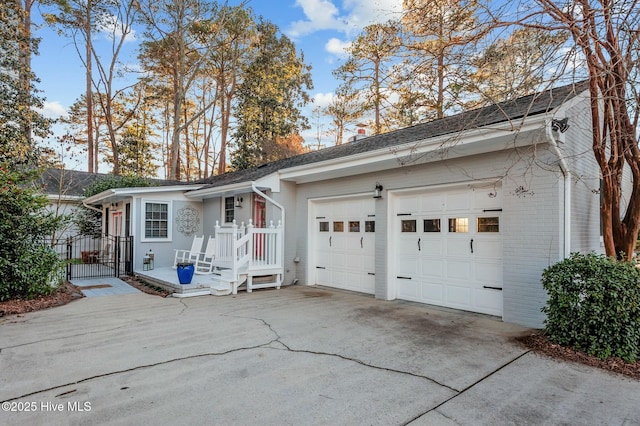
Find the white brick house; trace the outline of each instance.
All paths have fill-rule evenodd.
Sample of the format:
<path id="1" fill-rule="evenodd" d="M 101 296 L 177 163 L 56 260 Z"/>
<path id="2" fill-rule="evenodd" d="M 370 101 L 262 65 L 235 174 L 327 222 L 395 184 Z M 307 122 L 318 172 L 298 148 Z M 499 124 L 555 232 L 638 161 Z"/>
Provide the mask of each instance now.
<path id="1" fill-rule="evenodd" d="M 149 200 L 166 205 L 174 217 L 179 208 L 190 207 L 200 216 L 193 233 L 208 235 L 215 233 L 215 223 L 252 222 L 258 227 L 281 222 L 283 227 L 282 284 L 321 285 L 370 294 L 385 300 L 401 299 L 493 315 L 506 321 L 540 328 L 546 296 L 540 282 L 542 270 L 574 251 L 600 250 L 599 201 L 599 172 L 591 151 L 589 100 L 584 83 L 575 84 L 461 114 L 283 160 L 256 168 L 213 177 L 184 187 L 168 187 L 150 194 L 149 189 L 112 190 L 85 200 L 96 207 L 130 203 L 131 235 L 145 234 L 144 206 Z M 169 264 L 173 248 L 185 248 L 189 239 L 175 229 L 160 239 L 136 237 L 137 254 L 154 249 L 157 264 Z M 134 255 L 136 271 L 140 269 L 140 255 Z M 175 228 L 176 222 L 168 219 L 168 227 Z"/>

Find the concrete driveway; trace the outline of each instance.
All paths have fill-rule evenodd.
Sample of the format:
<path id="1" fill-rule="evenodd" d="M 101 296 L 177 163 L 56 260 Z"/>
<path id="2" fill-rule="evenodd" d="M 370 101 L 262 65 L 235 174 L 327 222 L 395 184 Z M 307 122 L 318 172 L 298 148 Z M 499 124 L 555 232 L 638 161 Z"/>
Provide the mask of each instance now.
<path id="1" fill-rule="evenodd" d="M 376 425 L 485 424 L 597 424 L 640 425 L 640 382 L 580 365 L 559 362 L 531 353 L 512 340 L 526 330 L 485 316 L 436 309 L 405 302 L 387 302 L 360 295 L 312 287 L 295 286 L 276 290 L 262 290 L 249 294 L 242 292 L 235 297 L 161 298 L 143 293 L 82 299 L 60 308 L 0 319 L 0 423 L 5 425 L 70 424 Z"/>

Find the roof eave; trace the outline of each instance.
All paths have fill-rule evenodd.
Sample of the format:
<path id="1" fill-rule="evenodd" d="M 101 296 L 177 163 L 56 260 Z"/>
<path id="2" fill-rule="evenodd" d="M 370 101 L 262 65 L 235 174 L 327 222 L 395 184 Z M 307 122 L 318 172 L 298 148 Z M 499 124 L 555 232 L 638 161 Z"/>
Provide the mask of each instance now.
<path id="1" fill-rule="evenodd" d="M 355 173 L 367 166 L 375 171 L 374 165 L 378 163 L 387 168 L 390 163 L 396 162 L 398 167 L 402 166 L 399 159 L 406 155 L 424 154 L 441 150 L 447 147 L 447 142 L 451 142 L 448 147 L 458 147 L 474 145 L 478 148 L 484 141 L 488 152 L 497 150 L 486 143 L 487 139 L 502 137 L 506 135 L 521 134 L 541 129 L 553 114 L 549 112 L 524 119 L 518 119 L 484 127 L 415 141 L 399 145 L 368 151 L 357 154 L 279 170 L 280 179 L 299 182 L 310 182 L 309 176 L 313 174 L 318 175 L 318 180 L 325 179 L 326 175 L 333 174 L 338 170 Z M 482 149 L 475 149 L 474 154 L 482 153 Z M 518 122 L 518 126 L 513 125 Z"/>
<path id="2" fill-rule="evenodd" d="M 143 187 L 117 188 L 109 189 L 89 197 L 84 200 L 84 204 L 98 204 L 107 199 L 107 198 L 139 195 L 174 191 L 179 192 L 184 192 L 202 187 L 201 183 L 196 185 L 181 185 L 163 186 Z"/>

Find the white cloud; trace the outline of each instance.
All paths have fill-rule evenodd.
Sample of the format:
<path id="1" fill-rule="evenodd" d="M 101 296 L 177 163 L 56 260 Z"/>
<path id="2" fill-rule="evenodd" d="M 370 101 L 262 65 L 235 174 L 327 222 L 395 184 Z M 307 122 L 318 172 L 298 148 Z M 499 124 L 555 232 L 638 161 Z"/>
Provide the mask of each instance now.
<path id="1" fill-rule="evenodd" d="M 52 102 L 44 101 L 43 107 L 40 111 L 44 117 L 54 119 L 69 115 L 68 114 L 66 109 L 63 105 L 56 101 Z"/>
<path id="2" fill-rule="evenodd" d="M 337 56 L 342 56 L 346 55 L 346 50 L 351 44 L 351 42 L 343 41 L 336 38 L 331 38 L 325 45 L 325 50 L 328 52 Z"/>
<path id="3" fill-rule="evenodd" d="M 318 107 L 323 108 L 329 105 L 333 99 L 333 93 L 318 93 L 314 95 L 313 99 L 313 103 L 314 107 Z"/>
<path id="4" fill-rule="evenodd" d="M 303 9 L 306 19 L 293 22 L 287 32 L 293 39 L 322 30 L 332 30 L 350 34 L 358 31 L 368 25 L 375 23 L 381 23 L 397 17 L 402 10 L 402 0 L 343 0 L 341 9 L 336 6 L 337 0 L 296 0 L 296 5 Z"/>
<path id="5" fill-rule="evenodd" d="M 338 18 L 339 11 L 332 1 L 326 0 L 296 0 L 296 5 L 302 8 L 307 19 L 293 22 L 287 32 L 291 37 L 296 38 L 312 33 L 319 30 L 335 30 L 344 27 L 344 23 Z"/>
<path id="6" fill-rule="evenodd" d="M 117 17 L 113 15 L 108 16 L 103 18 L 102 22 L 99 24 L 99 28 L 105 35 L 108 40 L 121 39 L 123 35 L 125 30 L 129 32 L 125 36 L 125 42 L 131 42 L 136 41 L 136 31 L 132 28 L 125 28 L 122 22 L 119 21 Z"/>

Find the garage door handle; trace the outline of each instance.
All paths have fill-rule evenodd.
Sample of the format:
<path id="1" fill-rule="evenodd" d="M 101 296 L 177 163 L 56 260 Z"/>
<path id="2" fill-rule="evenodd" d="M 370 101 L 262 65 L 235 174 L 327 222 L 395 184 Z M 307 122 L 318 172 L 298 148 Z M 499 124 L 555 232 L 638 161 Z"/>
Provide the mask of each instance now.
<path id="1" fill-rule="evenodd" d="M 474 252 L 473 245 L 473 240 L 474 242 L 473 237 L 470 241 L 470 249 L 472 254 Z"/>
<path id="2" fill-rule="evenodd" d="M 421 238 L 419 238 L 418 241 L 418 250 L 421 251 Z"/>
<path id="3" fill-rule="evenodd" d="M 361 248 L 363 248 L 363 238 L 362 236 L 360 240 Z"/>
<path id="4" fill-rule="evenodd" d="M 332 244 L 332 238 L 330 235 L 329 240 L 329 245 L 331 248 Z"/>
<path id="5" fill-rule="evenodd" d="M 316 266 L 316 269 L 326 269 L 326 267 Z"/>
<path id="6" fill-rule="evenodd" d="M 402 279 L 409 280 L 413 279 L 411 277 L 399 276 L 397 276 L 397 279 Z"/>
<path id="7" fill-rule="evenodd" d="M 489 289 L 502 291 L 503 289 L 502 287 L 488 286 L 483 286 L 484 289 Z"/>

